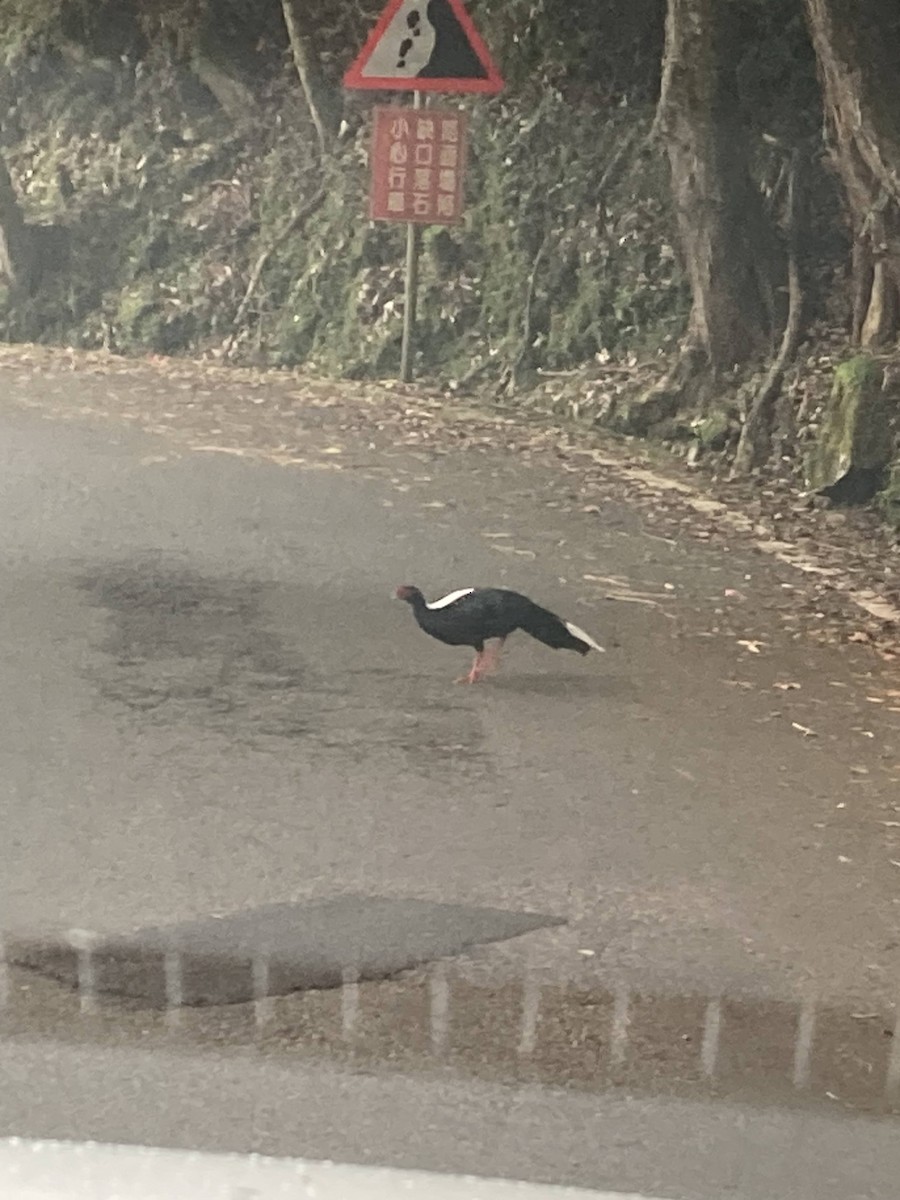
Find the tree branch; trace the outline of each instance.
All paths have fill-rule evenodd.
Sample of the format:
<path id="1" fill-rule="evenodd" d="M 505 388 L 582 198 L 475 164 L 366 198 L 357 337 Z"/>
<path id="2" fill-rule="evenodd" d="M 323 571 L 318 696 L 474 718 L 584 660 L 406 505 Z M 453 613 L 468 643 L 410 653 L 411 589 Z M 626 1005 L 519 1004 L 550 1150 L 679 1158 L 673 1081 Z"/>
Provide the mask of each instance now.
<path id="1" fill-rule="evenodd" d="M 312 32 L 307 25 L 302 0 L 282 0 L 283 15 L 296 70 L 319 141 L 322 154 L 326 153 L 339 128 L 341 108 L 339 95 L 329 85 L 321 68 L 319 57 L 316 51 Z"/>
<path id="2" fill-rule="evenodd" d="M 223 354 L 226 359 L 230 357 L 236 341 L 242 321 L 268 262 L 273 253 L 315 212 L 325 199 L 326 191 L 321 187 L 306 204 L 293 215 L 285 227 L 260 254 L 252 268 L 244 295 L 239 305 L 232 323 L 232 330 L 223 347 Z"/>
<path id="3" fill-rule="evenodd" d="M 0 280 L 6 280 L 12 292 L 19 294 L 28 294 L 32 287 L 34 272 L 34 244 L 31 230 L 26 222 L 18 201 L 9 172 L 4 161 L 0 157 Z"/>
<path id="4" fill-rule="evenodd" d="M 787 180 L 788 314 L 779 350 L 749 408 L 739 440 L 731 473 L 733 477 L 747 473 L 764 461 L 770 450 L 771 425 L 775 405 L 780 394 L 786 370 L 796 356 L 803 330 L 805 303 L 801 274 L 800 234 L 801 218 L 805 200 L 804 164 L 799 149 L 792 151 Z"/>

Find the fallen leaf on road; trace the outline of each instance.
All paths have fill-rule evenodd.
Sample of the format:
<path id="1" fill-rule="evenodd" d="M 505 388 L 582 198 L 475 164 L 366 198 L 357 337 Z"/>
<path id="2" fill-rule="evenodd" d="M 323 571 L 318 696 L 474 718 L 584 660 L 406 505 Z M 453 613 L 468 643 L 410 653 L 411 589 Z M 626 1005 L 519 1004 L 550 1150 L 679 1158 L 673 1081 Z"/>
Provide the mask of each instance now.
<path id="1" fill-rule="evenodd" d="M 777 682 L 772 686 L 781 691 L 798 690 L 801 688 L 801 684 L 794 682 Z"/>
<path id="2" fill-rule="evenodd" d="M 191 449 L 196 452 L 204 452 L 230 454 L 237 456 L 247 456 L 255 452 L 238 448 L 212 445 L 200 445 L 192 444 Z"/>
<path id="3" fill-rule="evenodd" d="M 587 573 L 581 577 L 586 581 L 602 583 L 615 588 L 628 590 L 628 581 L 622 577 L 608 577 L 600 576 L 595 574 Z"/>
<path id="4" fill-rule="evenodd" d="M 814 737 L 818 736 L 814 730 L 801 724 L 796 722 L 791 722 L 792 727 L 802 733 L 804 737 Z"/>
<path id="5" fill-rule="evenodd" d="M 642 604 L 653 607 L 659 607 L 658 601 L 637 595 L 606 593 L 604 598 L 608 600 L 627 602 Z"/>
<path id="6" fill-rule="evenodd" d="M 760 653 L 760 648 L 765 644 L 759 641 L 742 639 L 737 642 L 738 645 L 744 647 L 752 653 L 756 654 Z"/>

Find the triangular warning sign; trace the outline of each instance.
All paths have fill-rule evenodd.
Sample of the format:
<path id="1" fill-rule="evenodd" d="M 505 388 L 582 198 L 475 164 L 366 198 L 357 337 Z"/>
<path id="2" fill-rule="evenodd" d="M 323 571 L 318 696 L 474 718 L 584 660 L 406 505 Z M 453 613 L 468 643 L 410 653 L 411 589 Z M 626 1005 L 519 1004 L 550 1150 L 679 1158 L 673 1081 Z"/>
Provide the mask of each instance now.
<path id="1" fill-rule="evenodd" d="M 344 86 L 356 89 L 425 91 L 449 93 L 497 93 L 503 89 L 504 81 L 460 0 L 390 0 L 362 50 L 344 77 Z"/>

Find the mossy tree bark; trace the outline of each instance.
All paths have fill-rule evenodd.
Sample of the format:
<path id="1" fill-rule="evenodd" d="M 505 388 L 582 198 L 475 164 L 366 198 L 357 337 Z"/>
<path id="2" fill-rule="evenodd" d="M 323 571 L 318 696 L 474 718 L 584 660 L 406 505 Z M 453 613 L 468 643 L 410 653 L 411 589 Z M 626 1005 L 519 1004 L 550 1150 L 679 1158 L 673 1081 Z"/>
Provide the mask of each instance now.
<path id="1" fill-rule="evenodd" d="M 5 162 L 0 156 L 0 282 L 4 282 L 14 294 L 31 292 L 34 272 L 34 244 L 31 231 L 24 218 Z"/>
<path id="2" fill-rule="evenodd" d="M 771 345 L 776 318 L 773 280 L 783 277 L 783 256 L 750 175 L 748 138 L 739 113 L 737 78 L 740 48 L 736 43 L 731 7 L 720 0 L 668 0 L 662 82 L 654 131 L 662 140 L 668 157 L 682 260 L 692 293 L 692 306 L 681 356 L 669 376 L 628 410 L 623 423 L 629 432 L 640 434 L 674 416 L 686 400 L 704 407 L 722 374 L 754 358 Z"/>
<path id="3" fill-rule="evenodd" d="M 662 87 L 656 123 L 668 154 L 682 252 L 692 291 L 692 306 L 687 342 L 700 351 L 714 372 L 726 370 L 751 358 L 768 344 L 771 336 L 771 284 L 774 250 L 758 190 L 749 175 L 747 138 L 738 112 L 736 72 L 739 48 L 732 44 L 730 7 L 719 0 L 669 0 Z"/>
<path id="4" fill-rule="evenodd" d="M 864 346 L 879 346 L 900 337 L 900 92 L 897 88 L 897 73 L 900 60 L 900 6 L 896 0 L 806 0 L 807 18 L 819 66 L 826 111 L 833 138 L 832 156 L 844 186 L 854 239 L 853 260 L 853 338 Z"/>
<path id="5" fill-rule="evenodd" d="M 328 82 L 322 70 L 320 59 L 307 12 L 307 5 L 301 0 L 282 0 L 282 7 L 293 58 L 299 79 L 322 150 L 326 152 L 339 129 L 341 117 L 341 96 Z"/>

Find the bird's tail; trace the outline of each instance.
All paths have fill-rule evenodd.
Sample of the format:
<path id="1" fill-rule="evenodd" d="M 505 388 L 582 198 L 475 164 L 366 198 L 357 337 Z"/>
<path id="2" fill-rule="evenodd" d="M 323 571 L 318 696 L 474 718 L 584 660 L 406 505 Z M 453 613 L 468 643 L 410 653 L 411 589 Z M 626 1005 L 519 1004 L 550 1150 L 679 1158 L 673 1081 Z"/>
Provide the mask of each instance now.
<path id="1" fill-rule="evenodd" d="M 567 631 L 578 641 L 586 647 L 581 653 L 586 653 L 590 649 L 600 653 L 606 653 L 605 648 L 594 640 L 592 637 L 575 624 L 570 622 L 564 622 Z"/>
<path id="2" fill-rule="evenodd" d="M 554 649 L 572 649 L 585 656 L 591 649 L 604 654 L 606 650 L 584 631 L 572 623 L 563 620 L 555 614 L 531 601 L 528 606 L 523 608 L 520 623 L 520 628 L 538 641 Z"/>

